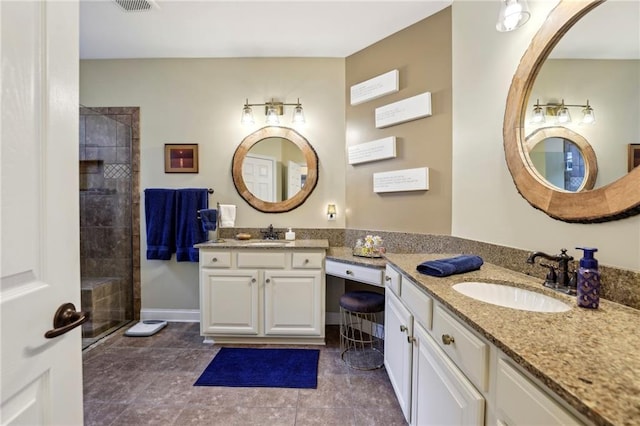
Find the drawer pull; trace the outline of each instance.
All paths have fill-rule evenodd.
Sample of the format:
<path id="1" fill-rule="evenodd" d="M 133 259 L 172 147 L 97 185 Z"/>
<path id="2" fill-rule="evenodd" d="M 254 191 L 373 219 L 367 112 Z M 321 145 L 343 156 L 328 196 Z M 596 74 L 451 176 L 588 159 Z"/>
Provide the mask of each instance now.
<path id="1" fill-rule="evenodd" d="M 404 325 L 400 325 L 400 330 L 401 332 L 405 332 L 407 331 L 407 327 Z"/>
<path id="2" fill-rule="evenodd" d="M 254 283 L 256 282 L 256 279 L 254 278 L 252 278 L 251 282 Z"/>
<path id="3" fill-rule="evenodd" d="M 409 344 L 411 344 L 415 342 L 416 341 L 415 337 L 411 336 L 407 336 L 407 340 Z"/>
<path id="4" fill-rule="evenodd" d="M 391 277 L 389 276 L 385 276 L 385 281 L 391 281 Z"/>
<path id="5" fill-rule="evenodd" d="M 304 262 L 304 264 L 308 264 L 310 262 L 309 259 L 305 259 Z"/>
<path id="6" fill-rule="evenodd" d="M 353 272 L 350 270 L 346 270 L 346 274 L 349 275 L 353 275 Z"/>
<path id="7" fill-rule="evenodd" d="M 443 334 L 442 337 L 442 341 L 444 345 L 449 345 L 455 343 L 455 341 L 454 337 L 447 334 Z"/>
<path id="8" fill-rule="evenodd" d="M 219 260 L 215 257 L 211 259 L 211 262 L 214 263 L 218 261 Z"/>

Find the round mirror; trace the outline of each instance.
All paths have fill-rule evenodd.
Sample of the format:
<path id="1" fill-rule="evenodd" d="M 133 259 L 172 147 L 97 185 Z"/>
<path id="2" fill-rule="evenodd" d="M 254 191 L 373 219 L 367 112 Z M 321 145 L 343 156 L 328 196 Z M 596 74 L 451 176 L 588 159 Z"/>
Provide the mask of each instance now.
<path id="1" fill-rule="evenodd" d="M 525 141 L 527 152 L 534 171 L 538 174 L 540 179 L 557 189 L 572 192 L 593 189 L 596 180 L 598 169 L 595 153 L 593 149 L 586 139 L 577 133 L 561 126 L 540 128 L 527 137 Z"/>
<path id="2" fill-rule="evenodd" d="M 519 192 L 532 206 L 541 210 L 553 218 L 569 222 L 591 223 L 615 220 L 640 213 L 640 167 L 635 169 L 610 183 L 594 189 L 575 192 L 568 192 L 548 183 L 535 168 L 529 155 L 529 144 L 526 137 L 525 118 L 528 110 L 533 106 L 529 98 L 536 78 L 548 55 L 573 25 L 604 1 L 598 0 L 584 2 L 562 1 L 553 9 L 531 43 L 520 62 L 515 74 L 508 94 L 503 131 L 505 154 L 508 167 Z M 601 36 L 609 32 L 600 30 L 593 31 Z M 622 3 L 631 3 L 638 7 L 637 2 L 610 2 L 611 4 Z M 629 31 L 627 37 L 633 38 L 634 31 Z M 601 156 L 598 152 L 598 162 L 602 168 Z M 598 80 L 606 79 L 607 75 L 601 75 Z M 636 85 L 634 91 L 637 97 L 638 89 Z M 603 121 L 602 112 L 598 120 Z M 610 136 L 608 140 L 614 140 L 615 136 Z M 633 109 L 634 104 L 625 106 Z M 592 84 L 600 83 L 596 79 Z M 627 126 L 633 125 L 630 121 Z"/>
<path id="3" fill-rule="evenodd" d="M 313 148 L 304 137 L 291 128 L 270 126 L 254 131 L 243 140 L 234 153 L 232 165 L 232 176 L 237 191 L 251 206 L 260 211 L 270 213 L 286 212 L 296 208 L 304 202 L 316 186 L 318 177 L 318 158 Z"/>

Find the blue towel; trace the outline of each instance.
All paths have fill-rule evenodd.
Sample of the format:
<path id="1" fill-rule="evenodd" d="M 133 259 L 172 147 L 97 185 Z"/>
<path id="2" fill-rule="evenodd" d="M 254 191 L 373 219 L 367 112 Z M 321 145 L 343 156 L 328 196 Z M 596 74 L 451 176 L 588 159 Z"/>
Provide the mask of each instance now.
<path id="1" fill-rule="evenodd" d="M 205 231 L 215 231 L 217 226 L 217 209 L 205 209 L 199 211 L 203 230 Z"/>
<path id="2" fill-rule="evenodd" d="M 207 241 L 208 234 L 203 229 L 198 219 L 198 210 L 208 209 L 208 191 L 206 188 L 202 189 L 180 189 L 176 191 L 176 260 L 179 262 L 184 261 L 199 262 L 199 250 L 192 245 Z"/>
<path id="3" fill-rule="evenodd" d="M 147 259 L 170 260 L 172 253 L 176 252 L 175 239 L 175 190 L 171 189 L 145 189 L 145 211 L 147 242 Z"/>
<path id="4" fill-rule="evenodd" d="M 481 257 L 474 255 L 461 255 L 452 258 L 448 258 L 429 261 L 425 261 L 417 266 L 417 270 L 421 273 L 427 275 L 439 277 L 445 277 L 451 275 L 463 273 L 479 269 L 483 263 L 483 261 Z"/>

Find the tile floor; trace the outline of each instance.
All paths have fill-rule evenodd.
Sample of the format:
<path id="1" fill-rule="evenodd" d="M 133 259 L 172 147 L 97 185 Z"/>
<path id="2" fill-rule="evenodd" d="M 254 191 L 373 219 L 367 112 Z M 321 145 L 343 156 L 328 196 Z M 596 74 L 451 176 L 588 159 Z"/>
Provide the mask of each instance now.
<path id="1" fill-rule="evenodd" d="M 290 425 L 406 425 L 403 416 L 384 368 L 372 371 L 351 370 L 340 359 L 337 326 L 327 326 L 327 345 L 321 348 L 317 389 L 197 387 L 192 386 L 219 349 L 218 345 L 203 344 L 196 323 L 172 323 L 152 337 L 123 337 L 126 326 L 83 352 L 85 425 Z"/>

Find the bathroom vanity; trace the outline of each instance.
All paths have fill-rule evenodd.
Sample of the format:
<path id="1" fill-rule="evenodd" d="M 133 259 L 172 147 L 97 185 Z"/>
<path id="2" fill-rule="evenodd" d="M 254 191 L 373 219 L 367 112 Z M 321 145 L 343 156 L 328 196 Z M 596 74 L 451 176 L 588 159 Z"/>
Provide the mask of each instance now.
<path id="1" fill-rule="evenodd" d="M 251 240 L 245 241 L 225 240 L 220 242 L 208 242 L 196 245 L 200 252 L 200 333 L 208 343 L 275 343 L 324 344 L 325 312 L 325 260 L 328 240 L 301 240 L 291 241 Z"/>
<path id="2" fill-rule="evenodd" d="M 410 424 L 467 424 L 471 425 L 500 424 L 516 425 L 524 424 L 564 425 L 591 424 L 604 425 L 635 424 L 638 419 L 637 377 L 640 372 L 640 357 L 635 349 L 640 346 L 640 337 L 637 332 L 640 314 L 637 310 L 603 300 L 599 310 L 576 308 L 574 298 L 548 290 L 531 277 L 485 263 L 480 270 L 442 278 L 426 276 L 416 271 L 416 266 L 423 261 L 450 256 L 445 254 L 386 254 L 385 366 L 405 416 Z M 534 312 L 508 308 L 479 301 L 461 294 L 453 288 L 455 284 L 469 281 L 498 283 L 543 293 L 566 303 L 572 308 L 565 312 Z"/>

